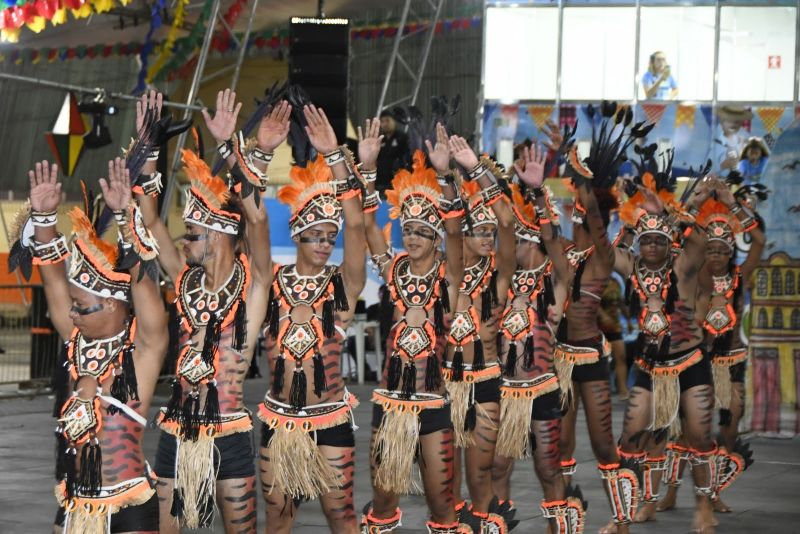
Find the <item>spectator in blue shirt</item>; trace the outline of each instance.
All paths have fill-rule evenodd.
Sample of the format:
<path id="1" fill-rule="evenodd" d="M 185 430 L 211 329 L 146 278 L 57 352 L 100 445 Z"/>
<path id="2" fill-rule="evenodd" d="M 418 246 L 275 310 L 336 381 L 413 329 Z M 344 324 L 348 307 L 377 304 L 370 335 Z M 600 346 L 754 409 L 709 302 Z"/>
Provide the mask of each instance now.
<path id="1" fill-rule="evenodd" d="M 761 137 L 751 137 L 742 151 L 739 163 L 737 168 L 744 178 L 743 185 L 748 185 L 759 182 L 765 168 L 769 154 L 769 150 Z"/>
<path id="2" fill-rule="evenodd" d="M 678 93 L 678 88 L 677 83 L 671 75 L 671 68 L 667 63 L 666 57 L 664 53 L 659 50 L 650 55 L 648 71 L 642 76 L 641 84 L 645 93 L 646 99 L 651 100 L 670 100 L 675 99 Z"/>

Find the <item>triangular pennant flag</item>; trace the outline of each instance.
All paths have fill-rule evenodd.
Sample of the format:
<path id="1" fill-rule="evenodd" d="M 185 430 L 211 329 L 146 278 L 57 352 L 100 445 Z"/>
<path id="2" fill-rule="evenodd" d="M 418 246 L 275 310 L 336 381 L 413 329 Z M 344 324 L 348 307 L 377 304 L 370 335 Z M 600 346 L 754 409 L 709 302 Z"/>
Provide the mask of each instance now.
<path id="1" fill-rule="evenodd" d="M 701 105 L 700 108 L 702 114 L 705 119 L 708 126 L 711 126 L 712 116 L 712 106 L 710 105 Z"/>
<path id="2" fill-rule="evenodd" d="M 61 169 L 65 169 L 64 162 L 68 157 L 68 152 L 69 148 L 68 143 L 68 135 L 55 134 L 51 132 L 47 132 L 45 135 L 46 140 L 51 150 L 58 165 Z"/>
<path id="3" fill-rule="evenodd" d="M 696 105 L 688 105 L 680 104 L 677 106 L 674 124 L 674 128 L 677 128 L 685 124 L 690 129 L 694 127 L 694 121 L 696 110 Z"/>
<path id="4" fill-rule="evenodd" d="M 84 146 L 83 135 L 69 135 L 69 149 L 68 168 L 65 174 L 71 177 L 82 154 Z"/>
<path id="5" fill-rule="evenodd" d="M 545 124 L 547 120 L 551 118 L 554 106 L 550 105 L 531 105 L 527 107 L 528 113 L 532 119 L 538 130 L 541 130 Z"/>
<path id="6" fill-rule="evenodd" d="M 52 133 L 62 135 L 70 133 L 70 112 L 71 106 L 70 106 L 72 94 L 67 93 L 58 115 L 52 129 Z"/>
<path id="7" fill-rule="evenodd" d="M 666 109 L 666 104 L 641 104 L 641 107 L 647 119 L 647 123 L 657 124 L 661 119 Z"/>
<path id="8" fill-rule="evenodd" d="M 577 121 L 577 116 L 576 109 L 575 105 L 567 104 L 560 106 L 559 115 L 559 127 L 562 128 L 565 126 L 569 126 L 571 128 L 575 126 Z"/>
<path id="9" fill-rule="evenodd" d="M 756 112 L 764 125 L 767 132 L 771 132 L 775 129 L 785 110 L 785 107 L 756 107 Z"/>

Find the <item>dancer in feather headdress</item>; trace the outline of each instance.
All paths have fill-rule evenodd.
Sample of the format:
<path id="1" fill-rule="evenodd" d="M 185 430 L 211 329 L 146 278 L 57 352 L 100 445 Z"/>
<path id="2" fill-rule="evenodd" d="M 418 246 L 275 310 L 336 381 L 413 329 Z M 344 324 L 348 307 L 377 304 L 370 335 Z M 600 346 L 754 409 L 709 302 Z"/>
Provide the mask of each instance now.
<path id="1" fill-rule="evenodd" d="M 158 531 L 158 501 L 154 490 L 155 480 L 142 451 L 142 433 L 166 349 L 167 318 L 156 283 L 149 276 L 140 276 L 142 267 L 138 253 L 152 260 L 156 248 L 149 234 L 136 224 L 139 209 L 131 203 L 130 180 L 123 159 L 109 161 L 108 178 L 100 180 L 105 206 L 114 212 L 120 243 L 116 246 L 101 239 L 89 214 L 99 211 L 86 188 L 84 209 L 74 207 L 70 213 L 74 235 L 70 241 L 56 231 L 57 213 L 61 198 L 56 166 L 41 161 L 30 173 L 30 202 L 19 218 L 20 241 L 14 244 L 14 266 L 30 273 L 31 263 L 37 266 L 43 280 L 49 311 L 57 332 L 66 342 L 66 360 L 57 367 L 64 369 L 64 382 L 56 387 L 58 410 L 55 493 L 59 506 L 54 526 L 64 533 L 103 534 L 107 532 Z M 128 269 L 121 269 L 121 251 L 129 249 Z"/>

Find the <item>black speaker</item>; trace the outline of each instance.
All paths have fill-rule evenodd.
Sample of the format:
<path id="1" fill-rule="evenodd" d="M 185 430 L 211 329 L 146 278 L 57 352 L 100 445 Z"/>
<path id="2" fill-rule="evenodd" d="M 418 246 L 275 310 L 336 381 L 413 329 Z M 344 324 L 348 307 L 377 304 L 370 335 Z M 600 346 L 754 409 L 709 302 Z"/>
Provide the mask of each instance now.
<path id="1" fill-rule="evenodd" d="M 349 21 L 344 19 L 310 18 L 294 17 L 290 20 L 289 41 L 289 81 L 304 88 L 313 103 L 324 110 L 333 127 L 339 142 L 344 142 L 346 136 L 349 78 Z"/>

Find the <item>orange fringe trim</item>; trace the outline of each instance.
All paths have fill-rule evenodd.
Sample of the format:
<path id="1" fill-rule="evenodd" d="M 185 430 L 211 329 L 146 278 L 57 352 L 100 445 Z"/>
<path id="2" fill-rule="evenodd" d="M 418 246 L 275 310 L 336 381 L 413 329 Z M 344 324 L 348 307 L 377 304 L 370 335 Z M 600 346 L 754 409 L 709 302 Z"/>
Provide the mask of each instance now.
<path id="1" fill-rule="evenodd" d="M 481 370 L 463 370 L 463 382 L 471 384 L 472 383 L 478 383 L 490 380 L 499 377 L 502 373 L 500 366 L 495 361 L 494 363 Z M 442 368 L 442 375 L 446 381 L 452 381 L 452 376 L 453 372 L 451 367 L 447 367 L 453 364 L 450 362 L 445 362 L 446 367 Z"/>
<path id="2" fill-rule="evenodd" d="M 252 420 L 248 413 L 239 413 L 235 414 L 221 414 L 222 422 L 218 426 L 214 424 L 200 424 L 199 439 L 213 439 L 230 435 L 237 433 L 248 432 L 252 429 Z M 176 437 L 180 437 L 181 433 L 181 425 L 173 420 L 165 420 L 165 413 L 166 409 L 162 408 L 158 414 L 156 420 L 156 424 L 164 431 Z"/>
<path id="3" fill-rule="evenodd" d="M 351 411 L 359 405 L 359 401 L 354 395 L 350 394 L 347 399 L 343 399 L 343 404 L 327 412 L 316 415 L 312 414 L 304 415 L 281 413 L 264 402 L 260 403 L 258 409 L 258 418 L 274 431 L 277 427 L 289 432 L 299 429 L 307 433 L 336 426 L 347 420 Z"/>

